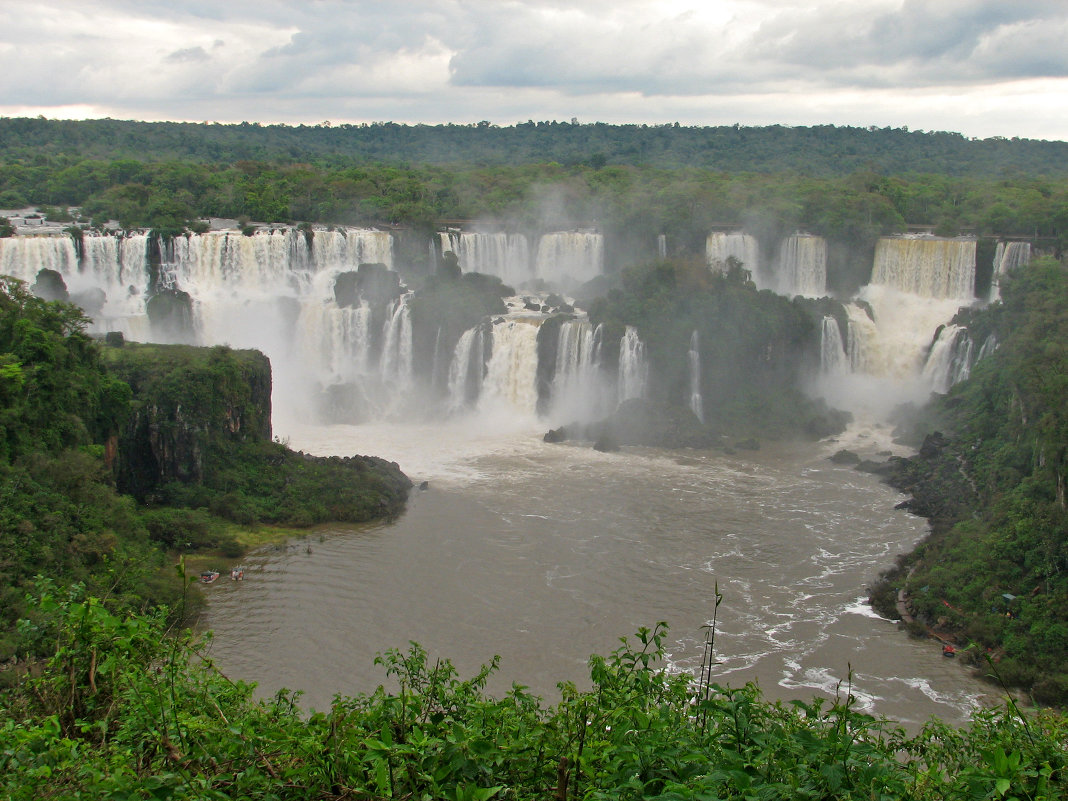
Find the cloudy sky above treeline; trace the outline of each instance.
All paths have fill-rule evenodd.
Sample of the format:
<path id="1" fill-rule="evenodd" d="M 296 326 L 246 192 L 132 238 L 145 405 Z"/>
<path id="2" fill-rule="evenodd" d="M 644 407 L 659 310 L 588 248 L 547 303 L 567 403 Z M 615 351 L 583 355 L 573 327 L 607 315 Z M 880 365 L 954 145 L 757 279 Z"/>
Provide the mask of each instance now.
<path id="1" fill-rule="evenodd" d="M 1068 0 L 575 0 L 303 0 L 297 3 L 268 0 L 2 0 L 0 15 L 0 116 L 290 123 L 350 122 L 469 123 L 484 120 L 505 126 L 529 120 L 698 125 L 848 125 L 955 131 L 971 137 L 1000 136 L 1068 140 Z"/>

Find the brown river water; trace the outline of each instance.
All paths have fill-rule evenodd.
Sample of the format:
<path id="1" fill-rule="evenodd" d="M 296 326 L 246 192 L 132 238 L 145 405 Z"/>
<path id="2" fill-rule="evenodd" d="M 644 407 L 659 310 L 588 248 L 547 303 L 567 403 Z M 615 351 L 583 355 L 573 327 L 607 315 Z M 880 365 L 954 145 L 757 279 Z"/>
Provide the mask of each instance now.
<path id="1" fill-rule="evenodd" d="M 290 446 L 319 454 L 375 453 L 396 460 L 415 482 L 430 481 L 428 490 L 413 490 L 406 514 L 390 524 L 324 527 L 281 546 L 269 546 L 245 557 L 243 582 L 220 581 L 206 588 L 215 662 L 230 676 L 256 682 L 265 696 L 283 687 L 302 691 L 306 707 L 324 709 L 334 695 L 370 692 L 387 678 L 373 662 L 376 653 L 417 641 L 433 655 L 450 658 L 465 678 L 498 653 L 502 664 L 489 689 L 500 694 L 516 681 L 553 702 L 559 680 L 584 684 L 588 655 L 608 652 L 640 627 L 667 620 L 669 665 L 695 672 L 701 661 L 704 624 L 712 618 L 716 584 L 723 596 L 716 636 L 714 681 L 735 686 L 754 680 L 768 697 L 786 699 L 832 695 L 850 679 L 861 709 L 915 726 L 934 714 L 956 724 L 996 695 L 931 643 L 911 640 L 893 624 L 876 616 L 863 601 L 867 584 L 925 533 L 926 522 L 892 507 L 902 497 L 869 475 L 831 464 L 826 457 L 844 445 L 876 452 L 881 432 L 858 432 L 851 441 L 767 445 L 755 452 L 627 450 L 604 455 L 585 445 L 545 445 L 535 424 L 448 426 L 289 426 Z"/>

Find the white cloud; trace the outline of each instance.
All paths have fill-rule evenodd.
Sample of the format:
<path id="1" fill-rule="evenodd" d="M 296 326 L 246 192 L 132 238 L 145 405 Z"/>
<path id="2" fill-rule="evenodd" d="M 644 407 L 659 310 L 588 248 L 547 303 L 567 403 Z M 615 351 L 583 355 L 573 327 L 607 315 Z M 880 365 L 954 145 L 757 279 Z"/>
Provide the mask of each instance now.
<path id="1" fill-rule="evenodd" d="M 468 122 L 485 119 L 501 123 L 548 118 L 640 122 L 906 125 L 913 128 L 959 130 L 968 135 L 1012 135 L 1067 139 L 1068 82 L 1068 2 L 1042 0 L 814 0 L 805 4 L 775 0 L 584 0 L 414 0 L 389 4 L 359 0 L 265 1 L 39 0 L 33 9 L 7 4 L 0 8 L 0 68 L 6 79 L 0 113 L 199 120 Z"/>

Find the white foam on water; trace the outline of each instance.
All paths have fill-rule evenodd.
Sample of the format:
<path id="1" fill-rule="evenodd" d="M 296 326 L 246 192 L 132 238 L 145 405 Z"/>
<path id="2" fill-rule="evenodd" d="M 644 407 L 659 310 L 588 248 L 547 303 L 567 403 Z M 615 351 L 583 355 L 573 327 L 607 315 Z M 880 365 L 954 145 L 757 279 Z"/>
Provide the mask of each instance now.
<path id="1" fill-rule="evenodd" d="M 859 596 L 854 603 L 845 606 L 842 610 L 842 614 L 854 614 L 873 619 L 883 620 L 884 618 L 878 614 L 868 602 L 867 597 Z"/>

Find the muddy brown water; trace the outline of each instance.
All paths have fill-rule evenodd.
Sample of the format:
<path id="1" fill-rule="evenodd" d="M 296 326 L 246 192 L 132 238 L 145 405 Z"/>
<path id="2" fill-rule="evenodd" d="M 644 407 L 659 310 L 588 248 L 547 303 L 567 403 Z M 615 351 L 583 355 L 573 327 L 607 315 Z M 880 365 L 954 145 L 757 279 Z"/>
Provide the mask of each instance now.
<path id="1" fill-rule="evenodd" d="M 246 557 L 243 582 L 220 581 L 206 589 L 214 660 L 229 676 L 257 682 L 264 696 L 284 687 L 302 691 L 305 706 L 324 709 L 334 695 L 370 692 L 386 678 L 374 655 L 416 640 L 433 655 L 448 657 L 466 677 L 498 653 L 502 664 L 489 689 L 500 694 L 516 681 L 552 701 L 559 681 L 585 682 L 588 655 L 608 652 L 640 627 L 667 620 L 669 665 L 695 672 L 701 661 L 704 624 L 712 618 L 716 584 L 724 597 L 717 617 L 715 681 L 735 686 L 754 680 L 773 699 L 832 695 L 848 681 L 861 709 L 915 726 L 932 715 L 960 723 L 977 704 L 991 702 L 991 691 L 930 643 L 913 641 L 863 602 L 866 585 L 925 533 L 925 521 L 893 508 L 901 496 L 875 479 L 826 460 L 842 443 L 770 446 L 744 453 L 631 449 L 604 455 L 585 445 L 545 445 L 534 430 L 379 426 L 371 427 L 293 427 L 290 444 L 315 453 L 378 453 L 398 460 L 415 482 L 429 480 L 429 490 L 413 492 L 407 512 L 395 522 L 356 527 L 330 526 Z"/>

